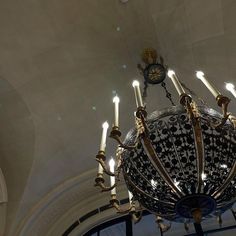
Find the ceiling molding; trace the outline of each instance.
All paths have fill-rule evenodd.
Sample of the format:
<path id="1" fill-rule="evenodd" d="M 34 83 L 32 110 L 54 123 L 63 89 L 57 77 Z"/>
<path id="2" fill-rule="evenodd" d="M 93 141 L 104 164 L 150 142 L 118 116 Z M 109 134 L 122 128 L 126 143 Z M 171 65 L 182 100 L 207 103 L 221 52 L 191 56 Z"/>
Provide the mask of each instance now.
<path id="1" fill-rule="evenodd" d="M 33 234 L 40 235 L 59 235 L 54 232 L 56 229 L 62 233 L 77 219 L 82 216 L 93 210 L 98 206 L 102 206 L 109 203 L 109 192 L 105 198 L 98 188 L 94 188 L 93 183 L 94 176 L 96 175 L 96 169 L 93 169 L 73 178 L 70 179 L 60 184 L 37 203 L 20 222 L 10 235 L 19 236 L 32 236 Z M 102 214 L 98 214 L 94 222 L 104 220 L 106 217 L 114 215 L 114 210 L 109 210 Z M 90 219 L 81 225 L 83 229 L 87 229 L 87 226 L 91 227 Z M 120 197 L 126 197 L 127 193 L 125 189 L 121 189 L 121 193 Z"/>

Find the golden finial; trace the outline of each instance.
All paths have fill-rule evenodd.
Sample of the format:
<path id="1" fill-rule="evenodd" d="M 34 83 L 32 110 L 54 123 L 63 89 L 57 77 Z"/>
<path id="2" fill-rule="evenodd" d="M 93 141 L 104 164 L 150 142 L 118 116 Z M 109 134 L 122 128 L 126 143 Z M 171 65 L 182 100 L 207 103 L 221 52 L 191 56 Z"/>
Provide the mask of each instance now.
<path id="1" fill-rule="evenodd" d="M 155 49 L 151 48 L 145 48 L 142 53 L 141 55 L 142 59 L 145 64 L 153 64 L 157 62 L 157 56 L 158 58 L 157 51 Z"/>

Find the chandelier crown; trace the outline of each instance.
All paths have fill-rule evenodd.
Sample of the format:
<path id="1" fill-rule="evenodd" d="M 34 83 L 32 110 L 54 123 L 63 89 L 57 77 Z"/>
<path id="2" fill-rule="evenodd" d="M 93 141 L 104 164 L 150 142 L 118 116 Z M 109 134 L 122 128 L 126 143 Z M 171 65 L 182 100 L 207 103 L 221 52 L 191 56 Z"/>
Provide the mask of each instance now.
<path id="1" fill-rule="evenodd" d="M 219 217 L 223 212 L 232 207 L 235 202 L 236 190 L 236 118 L 228 112 L 229 98 L 221 94 L 207 79 L 203 71 L 197 71 L 196 75 L 208 89 L 215 98 L 218 105 L 222 110 L 222 114 L 205 105 L 200 105 L 185 91 L 190 91 L 178 78 L 175 72 L 165 67 L 161 58 L 161 63 L 157 63 L 157 52 L 152 49 L 145 49 L 142 55 L 142 59 L 145 63 L 145 68 L 138 66 L 144 77 L 145 86 L 143 96 L 141 94 L 139 81 L 134 80 L 132 84 L 134 91 L 137 109 L 135 113 L 135 127 L 128 132 L 123 143 L 121 139 L 121 132 L 119 128 L 119 97 L 114 97 L 113 102 L 115 106 L 115 121 L 109 136 L 118 142 L 118 147 L 116 151 L 116 170 L 114 158 L 110 160 L 108 169 L 105 160 L 106 134 L 108 127 L 108 123 L 104 122 L 101 144 L 96 159 L 99 163 L 97 178 L 95 179 L 96 185 L 101 187 L 103 191 L 111 191 L 111 205 L 115 207 L 118 212 L 131 214 L 134 221 L 138 222 L 141 216 L 140 211 L 145 209 L 157 215 L 157 222 L 161 232 L 171 228 L 164 224 L 162 218 L 171 221 L 186 223 L 194 222 L 198 235 L 204 235 L 200 226 L 202 219 L 215 216 Z M 148 115 L 143 100 L 145 96 L 148 83 L 153 84 L 161 84 L 173 106 L 163 110 L 158 110 Z M 116 189 L 120 173 L 123 174 L 128 190 L 130 205 L 127 209 L 122 209 L 116 197 Z M 179 105 L 175 105 L 164 82 L 167 75 L 174 85 L 179 96 Z M 105 186 L 103 175 L 104 172 L 110 176 L 111 183 L 110 187 Z M 236 93 L 232 84 L 226 84 L 226 88 Z"/>

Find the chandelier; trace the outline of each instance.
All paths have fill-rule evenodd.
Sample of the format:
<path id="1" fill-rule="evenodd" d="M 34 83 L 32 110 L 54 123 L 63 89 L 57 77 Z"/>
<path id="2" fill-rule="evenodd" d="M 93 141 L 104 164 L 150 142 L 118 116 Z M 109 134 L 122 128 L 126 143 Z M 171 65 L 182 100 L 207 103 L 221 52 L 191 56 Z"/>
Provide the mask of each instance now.
<path id="1" fill-rule="evenodd" d="M 165 224 L 163 219 L 184 223 L 186 230 L 189 223 L 194 223 L 197 235 L 203 235 L 201 220 L 216 216 L 221 224 L 221 214 L 232 207 L 236 199 L 236 117 L 227 111 L 230 99 L 222 94 L 212 86 L 201 71 L 196 72 L 196 76 L 205 85 L 215 98 L 218 105 L 223 111 L 220 113 L 207 106 L 202 99 L 193 99 L 193 92 L 181 83 L 173 70 L 167 69 L 162 58 L 158 59 L 157 52 L 153 49 L 145 49 L 141 57 L 146 66 L 137 65 L 144 78 L 144 91 L 142 96 L 138 80 L 132 81 L 137 109 L 135 113 L 135 127 L 128 132 L 123 142 L 121 138 L 121 132 L 119 126 L 119 99 L 116 95 L 113 100 L 114 106 L 114 124 L 109 136 L 117 141 L 116 161 L 111 158 L 107 166 L 105 153 L 108 122 L 104 122 L 100 149 L 96 157 L 98 164 L 98 172 L 94 184 L 101 187 L 102 191 L 111 191 L 111 198 L 110 203 L 119 213 L 130 214 L 135 222 L 140 221 L 142 214 L 142 210 L 147 210 L 156 215 L 161 234 L 169 229 L 170 225 Z M 143 99 L 146 97 L 148 84 L 161 84 L 166 92 L 166 96 L 171 101 L 172 106 L 164 110 L 158 110 L 148 115 Z M 116 196 L 116 188 L 122 172 L 127 187 L 130 203 L 126 210 L 120 206 Z M 166 77 L 172 81 L 179 95 L 179 105 L 175 105 L 171 96 L 166 87 L 165 81 Z M 104 173 L 110 176 L 110 186 L 105 185 Z M 227 84 L 227 88 L 235 95 L 233 84 Z"/>

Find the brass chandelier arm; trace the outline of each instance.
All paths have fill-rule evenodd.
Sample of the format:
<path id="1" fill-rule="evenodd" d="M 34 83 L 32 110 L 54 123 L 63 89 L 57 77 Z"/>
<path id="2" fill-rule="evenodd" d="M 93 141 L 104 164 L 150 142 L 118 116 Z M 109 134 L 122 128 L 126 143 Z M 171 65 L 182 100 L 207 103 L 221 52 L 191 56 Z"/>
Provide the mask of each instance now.
<path id="1" fill-rule="evenodd" d="M 218 106 L 220 106 L 222 109 L 222 113 L 223 117 L 229 116 L 228 115 L 228 106 L 230 102 L 230 99 L 227 97 L 222 95 L 218 95 L 220 96 L 216 96 L 218 97 L 216 98 Z"/>
<path id="2" fill-rule="evenodd" d="M 218 95 L 216 98 L 217 103 L 220 108 L 221 106 L 222 111 L 222 115 L 223 117 L 220 123 L 216 124 L 215 127 L 222 127 L 227 121 L 229 119 L 230 113 L 228 113 L 228 106 L 230 102 L 230 99 L 227 97 L 222 95 Z"/>
<path id="3" fill-rule="evenodd" d="M 149 158 L 151 162 L 160 175 L 164 180 L 170 187 L 172 190 L 172 191 L 176 193 L 178 197 L 180 197 L 184 196 L 184 194 L 180 189 L 176 187 L 173 181 L 163 166 L 159 158 L 156 153 L 154 148 L 149 138 L 148 137 L 148 130 L 147 125 L 145 119 L 147 113 L 140 109 L 141 110 L 138 110 L 136 114 L 138 118 L 140 118 L 143 124 L 144 130 L 143 134 L 142 135 L 142 140 L 141 138 L 144 147 L 146 150 Z"/>
<path id="4" fill-rule="evenodd" d="M 116 209 L 118 213 L 123 214 L 128 214 L 134 206 L 132 206 L 132 205 L 127 208 L 124 208 L 120 207 L 119 202 L 116 198 L 116 195 L 112 195 L 111 198 L 110 202 L 111 206 L 115 208 Z"/>
<path id="5" fill-rule="evenodd" d="M 142 220 L 143 211 L 141 210 L 142 211 L 137 211 L 131 212 L 133 211 L 130 212 L 132 219 L 133 223 L 135 224 L 139 222 L 140 222 L 141 218 Z"/>
<path id="6" fill-rule="evenodd" d="M 223 192 L 227 187 L 236 175 L 236 163 L 234 163 L 233 167 L 232 167 L 230 172 L 228 176 L 225 181 L 218 190 L 213 193 L 212 196 L 217 199 Z"/>
<path id="7" fill-rule="evenodd" d="M 162 233 L 166 232 L 171 228 L 171 224 L 168 225 L 164 224 L 163 220 L 160 216 L 156 216 L 156 223 L 157 223 L 159 228 L 161 229 Z"/>
<path id="8" fill-rule="evenodd" d="M 94 184 L 96 185 L 94 186 L 98 186 L 102 189 L 101 192 L 105 192 L 110 191 L 116 187 L 118 185 L 116 184 L 112 185 L 114 186 L 108 187 L 103 184 L 105 183 L 99 182 Z"/>
<path id="9" fill-rule="evenodd" d="M 163 179 L 169 186 L 172 190 L 172 191 L 176 193 L 176 195 L 180 198 L 184 196 L 184 193 L 178 188 L 177 188 L 175 184 L 163 166 L 149 138 L 145 135 L 143 135 L 142 140 L 143 145 L 150 160 L 153 165 Z"/>
<path id="10" fill-rule="evenodd" d="M 189 95 L 185 93 L 183 93 L 180 97 L 180 103 L 185 109 L 186 110 L 190 120 L 194 125 L 195 121 L 196 117 L 195 118 L 194 110 L 192 104 L 193 104 L 192 101 L 192 97 Z"/>
<path id="11" fill-rule="evenodd" d="M 196 104 L 189 95 L 183 93 L 180 99 L 180 102 L 185 108 L 189 116 L 189 118 L 192 124 L 194 137 L 196 151 L 197 159 L 197 191 L 199 194 L 202 190 L 203 184 L 202 174 L 204 173 L 204 146 L 202 132 L 200 118 L 199 112 Z"/>
<path id="12" fill-rule="evenodd" d="M 131 146 L 126 145 L 122 142 L 120 136 L 121 138 L 121 132 L 118 127 L 114 126 L 113 126 L 112 130 L 109 136 L 111 138 L 117 141 L 120 147 L 125 149 L 130 150 L 135 149 L 136 147 L 135 145 L 131 145 Z"/>
<path id="13" fill-rule="evenodd" d="M 135 208 L 135 204 L 132 202 L 129 207 L 125 208 L 120 207 L 119 202 L 116 198 L 116 195 L 112 195 L 111 198 L 110 202 L 111 206 L 115 208 L 117 212 L 117 213 L 122 214 L 130 214 L 132 218 L 132 220 L 135 224 L 139 222 L 142 218 L 142 214 L 143 210 L 142 208 Z"/>
<path id="14" fill-rule="evenodd" d="M 232 123 L 235 129 L 236 129 L 236 117 L 231 114 L 230 113 L 229 118 L 230 122 Z"/>
<path id="15" fill-rule="evenodd" d="M 202 191 L 203 183 L 204 185 L 203 181 L 202 174 L 204 174 L 204 147 L 202 133 L 200 121 L 199 119 L 196 119 L 196 121 L 193 127 L 195 144 L 197 157 L 197 192 L 199 193 Z"/>
<path id="16" fill-rule="evenodd" d="M 110 176 L 116 176 L 116 174 L 112 172 L 108 169 L 104 160 L 104 159 L 96 157 L 96 161 L 100 163 L 105 173 Z"/>

